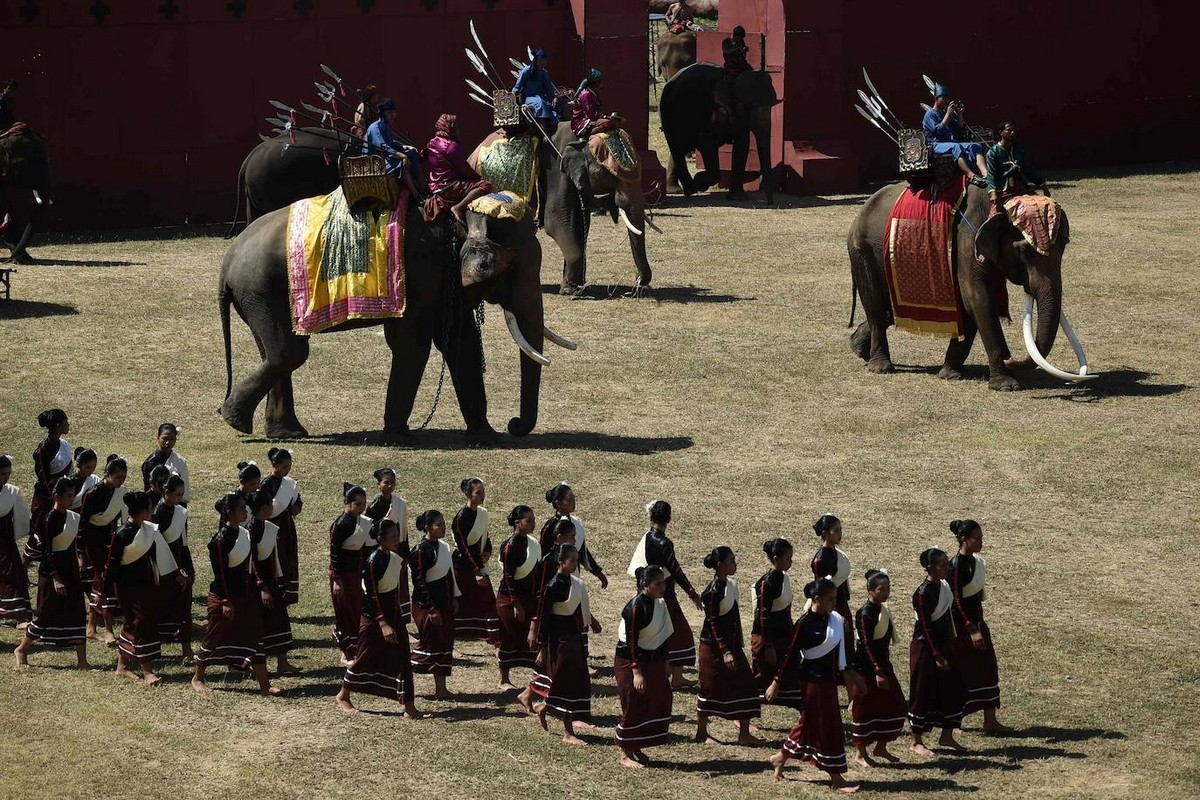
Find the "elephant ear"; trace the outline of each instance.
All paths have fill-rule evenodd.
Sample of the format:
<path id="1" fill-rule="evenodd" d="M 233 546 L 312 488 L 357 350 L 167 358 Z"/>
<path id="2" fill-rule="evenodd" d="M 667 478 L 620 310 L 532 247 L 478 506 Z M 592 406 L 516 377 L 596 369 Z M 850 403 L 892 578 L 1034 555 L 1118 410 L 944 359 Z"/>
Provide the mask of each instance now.
<path id="1" fill-rule="evenodd" d="M 1068 217 L 1060 205 L 1056 204 L 1056 208 L 1058 221 L 1058 228 L 1056 241 L 1060 246 L 1064 246 L 1070 242 L 1070 233 Z"/>
<path id="2" fill-rule="evenodd" d="M 588 175 L 589 163 L 592 157 L 585 146 L 574 146 L 566 148 L 561 163 L 561 169 L 580 194 L 586 197 L 590 194 L 590 188 Z"/>
<path id="3" fill-rule="evenodd" d="M 1006 214 L 1000 213 L 991 216 L 980 226 L 975 238 L 975 256 L 977 261 L 982 264 L 1000 265 L 1000 250 L 1002 241 L 1010 225 Z"/>

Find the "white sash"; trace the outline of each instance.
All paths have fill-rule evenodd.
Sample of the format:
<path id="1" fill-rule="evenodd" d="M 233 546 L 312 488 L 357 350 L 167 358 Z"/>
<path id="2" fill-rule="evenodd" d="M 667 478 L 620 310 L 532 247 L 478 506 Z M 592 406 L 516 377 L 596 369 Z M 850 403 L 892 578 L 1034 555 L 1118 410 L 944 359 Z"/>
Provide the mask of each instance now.
<path id="1" fill-rule="evenodd" d="M 718 616 L 723 616 L 731 611 L 735 606 L 738 600 L 739 592 L 736 582 L 730 577 L 726 579 L 726 590 L 725 595 L 721 600 L 718 607 Z"/>
<path id="2" fill-rule="evenodd" d="M 182 546 L 187 547 L 187 525 L 188 513 L 187 509 L 182 506 L 174 506 L 171 521 L 165 529 L 161 528 L 160 529 L 164 539 L 168 544 L 172 544 L 182 538 Z"/>
<path id="3" fill-rule="evenodd" d="M 126 565 L 133 563 L 143 556 L 155 545 L 152 566 L 155 582 L 158 583 L 160 576 L 170 574 L 178 570 L 178 566 L 157 525 L 145 520 L 139 528 L 133 539 L 125 548 L 122 555 L 121 564 Z"/>
<path id="4" fill-rule="evenodd" d="M 636 578 L 636 569 L 643 568 L 649 565 L 646 554 L 646 547 L 649 535 L 653 531 L 647 531 L 640 540 L 635 550 L 627 571 L 630 576 Z M 672 573 L 663 565 L 659 565 L 662 567 L 665 578 L 670 579 Z"/>
<path id="5" fill-rule="evenodd" d="M 227 566 L 230 568 L 235 568 L 239 566 L 249 557 L 252 545 L 252 541 L 248 530 L 244 527 L 239 527 L 237 537 L 233 546 L 230 550 L 227 556 Z"/>
<path id="6" fill-rule="evenodd" d="M 985 574 L 985 563 L 983 558 L 979 555 L 975 555 L 975 570 L 971 580 L 960 588 L 962 597 L 966 598 L 975 596 L 984 590 Z"/>
<path id="7" fill-rule="evenodd" d="M 95 473 L 87 476 L 83 481 L 72 501 L 70 510 L 77 511 L 81 508 L 84 495 L 91 491 L 100 484 L 101 480 Z"/>
<path id="8" fill-rule="evenodd" d="M 949 611 L 951 607 L 953 598 L 952 591 L 947 581 L 943 579 L 939 583 L 939 595 L 937 604 L 930 616 L 931 621 L 937 621 Z"/>
<path id="9" fill-rule="evenodd" d="M 402 563 L 403 559 L 397 553 L 388 553 L 389 561 L 384 573 L 377 582 L 377 588 L 380 593 L 390 592 L 397 589 L 400 583 L 403 568 Z M 365 587 L 366 591 L 370 591 L 370 587 Z"/>
<path id="10" fill-rule="evenodd" d="M 665 643 L 674 632 L 672 621 L 664 599 L 660 598 L 654 601 L 653 610 L 650 622 L 639 634 L 639 649 L 650 651 L 656 650 Z M 620 642 L 628 644 L 628 638 L 623 614 L 618 631 L 618 638 Z"/>
<path id="11" fill-rule="evenodd" d="M 92 515 L 87 522 L 98 527 L 104 527 L 109 525 L 115 520 L 123 516 L 124 508 L 123 499 L 126 493 L 125 487 L 121 486 L 113 490 L 113 494 L 108 505 L 104 511 Z"/>
<path id="12" fill-rule="evenodd" d="M 51 548 L 53 552 L 61 552 L 69 549 L 74 542 L 77 536 L 80 519 L 79 515 L 68 510 L 62 531 L 54 536 L 51 543 Z"/>
<path id="13" fill-rule="evenodd" d="M 5 484 L 0 490 L 0 519 L 12 513 L 13 518 L 14 538 L 19 540 L 28 536 L 30 532 L 31 514 L 19 488 L 11 484 Z"/>
<path id="14" fill-rule="evenodd" d="M 844 670 L 847 664 L 846 659 L 844 641 L 844 620 L 838 612 L 834 611 L 829 614 L 824 641 L 814 647 L 802 649 L 802 654 L 805 660 L 811 660 L 818 659 L 832 652 L 835 646 L 838 650 L 838 669 Z"/>
<path id="15" fill-rule="evenodd" d="M 69 443 L 64 439 L 60 439 L 60 445 L 58 451 L 49 463 L 48 469 L 51 474 L 60 473 L 66 471 L 70 466 L 73 460 L 73 450 Z"/>
<path id="16" fill-rule="evenodd" d="M 407 516 L 407 505 L 406 500 L 397 494 L 393 493 L 390 504 L 389 509 L 384 518 L 389 519 L 397 523 L 400 529 L 401 536 L 400 539 L 401 543 L 407 543 L 409 540 L 409 530 Z"/>
<path id="17" fill-rule="evenodd" d="M 877 640 L 885 638 L 889 633 L 892 623 L 892 616 L 889 607 L 885 603 L 881 605 L 879 617 L 871 634 L 873 640 Z"/>
<path id="18" fill-rule="evenodd" d="M 783 574 L 783 581 L 780 596 L 773 601 L 769 610 L 772 612 L 777 612 L 789 608 L 793 602 L 794 596 L 789 574 L 785 571 Z"/>
<path id="19" fill-rule="evenodd" d="M 590 611 L 589 594 L 585 584 L 578 576 L 570 575 L 571 585 L 570 592 L 566 600 L 553 603 L 551 607 L 552 613 L 559 616 L 572 616 L 576 610 L 582 607 L 582 614 L 584 625 L 590 624 Z"/>
<path id="20" fill-rule="evenodd" d="M 281 480 L 281 485 L 274 497 L 270 514 L 270 518 L 274 518 L 289 510 L 298 495 L 298 485 L 296 481 L 289 476 L 284 476 Z"/>
<path id="21" fill-rule="evenodd" d="M 172 450 L 171 454 L 163 464 L 170 470 L 172 474 L 176 475 L 184 482 L 183 495 L 182 500 L 187 503 L 190 499 L 190 488 L 187 461 L 176 452 Z"/>
<path id="22" fill-rule="evenodd" d="M 458 586 L 452 568 L 452 556 L 450 548 L 444 539 L 437 540 L 437 557 L 435 563 L 425 570 L 425 579 L 427 583 L 442 579 L 449 573 L 449 578 L 452 582 L 453 590 L 452 594 L 456 597 L 461 596 L 461 591 Z"/>
<path id="23" fill-rule="evenodd" d="M 476 515 L 474 523 L 471 528 L 466 534 L 466 538 L 467 544 L 472 546 L 485 540 L 489 522 L 487 509 L 480 505 L 476 510 Z"/>
<path id="24" fill-rule="evenodd" d="M 372 519 L 364 515 L 360 515 L 356 520 L 356 527 L 354 533 L 343 541 L 341 545 L 341 549 L 351 551 L 356 551 L 360 550 L 365 546 L 376 546 L 376 542 L 370 533 L 373 523 Z"/>
<path id="25" fill-rule="evenodd" d="M 851 564 L 848 555 L 839 548 L 835 548 L 837 563 L 836 571 L 832 577 L 834 582 L 839 588 L 846 583 L 850 576 L 851 568 Z"/>
<path id="26" fill-rule="evenodd" d="M 529 575 L 540 560 L 542 556 L 540 544 L 537 538 L 530 536 L 526 536 L 527 548 L 526 558 L 524 562 L 516 567 L 514 571 L 514 577 L 518 580 L 523 579 Z"/>
<path id="27" fill-rule="evenodd" d="M 586 537 L 584 524 L 579 516 L 572 514 L 568 515 L 574 526 L 576 535 L 575 546 L 580 553 L 583 554 Z M 582 559 L 576 569 L 576 574 L 580 574 L 583 568 Z"/>
<path id="28" fill-rule="evenodd" d="M 279 579 L 283 575 L 277 549 L 277 536 L 279 528 L 275 523 L 263 520 L 263 533 L 256 547 L 255 561 L 265 561 L 268 557 L 272 558 L 274 569 L 274 577 Z"/>

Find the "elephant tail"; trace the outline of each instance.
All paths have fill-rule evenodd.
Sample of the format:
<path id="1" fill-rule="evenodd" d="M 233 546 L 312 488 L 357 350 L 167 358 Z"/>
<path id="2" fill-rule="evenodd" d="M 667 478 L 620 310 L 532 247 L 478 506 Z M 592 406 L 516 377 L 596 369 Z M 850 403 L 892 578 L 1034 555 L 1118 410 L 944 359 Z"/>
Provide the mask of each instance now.
<path id="1" fill-rule="evenodd" d="M 853 272 L 852 273 L 852 305 L 848 323 L 846 327 L 849 328 L 854 328 L 854 323 L 858 299 L 857 286 L 855 282 Z"/>
<path id="2" fill-rule="evenodd" d="M 245 181 L 246 161 L 243 161 L 238 174 L 237 183 L 235 189 L 235 209 L 229 230 L 224 238 L 228 239 L 233 238 L 236 232 L 242 203 L 242 195 Z"/>
<path id="3" fill-rule="evenodd" d="M 227 378 L 226 401 L 231 394 L 232 390 L 232 360 L 230 307 L 232 302 L 231 291 L 223 279 L 219 291 L 219 301 Z"/>

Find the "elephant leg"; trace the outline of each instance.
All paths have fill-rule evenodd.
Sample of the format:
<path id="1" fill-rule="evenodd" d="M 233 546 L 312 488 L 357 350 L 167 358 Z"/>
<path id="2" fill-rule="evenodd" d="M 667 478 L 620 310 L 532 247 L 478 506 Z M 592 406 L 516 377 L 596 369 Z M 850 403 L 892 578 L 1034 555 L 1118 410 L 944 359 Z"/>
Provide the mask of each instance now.
<path id="1" fill-rule="evenodd" d="M 676 161 L 673 155 L 668 154 L 668 162 L 666 168 L 666 191 L 669 193 L 682 193 L 682 188 L 676 168 Z"/>
<path id="2" fill-rule="evenodd" d="M 476 327 L 471 308 L 467 309 L 460 317 L 452 331 L 444 353 L 462 415 L 470 435 L 484 438 L 495 437 L 495 432 L 487 419 L 487 402 L 482 367 L 482 345 L 479 332 Z"/>
<path id="3" fill-rule="evenodd" d="M 255 320 L 259 325 L 250 327 L 263 360 L 247 378 L 235 385 L 220 409 L 221 416 L 236 430 L 245 433 L 252 433 L 254 412 L 263 398 L 283 380 L 287 379 L 289 389 L 285 397 L 277 401 L 280 408 L 290 402 L 290 375 L 306 361 L 309 351 L 308 337 L 301 337 L 269 320 L 262 322 L 268 316 L 263 309 L 260 317 Z M 281 435 L 302 435 L 303 427 L 296 420 L 296 429 L 277 428 L 275 435 L 271 431 L 272 426 L 282 421 L 283 417 L 268 415 L 268 436 Z M 293 408 L 291 414 L 293 422 L 295 417 Z"/>
<path id="4" fill-rule="evenodd" d="M 727 196 L 729 200 L 746 200 L 747 196 L 743 188 L 745 172 L 749 149 L 749 131 L 742 130 L 735 137 L 733 143 L 729 188 Z"/>
<path id="5" fill-rule="evenodd" d="M 556 243 L 563 255 L 563 272 L 561 284 L 561 293 L 566 295 L 575 294 L 586 284 L 586 260 L 587 227 L 589 220 L 585 217 L 578 195 L 574 195 L 575 202 L 553 214 L 548 214 L 545 231 Z"/>
<path id="6" fill-rule="evenodd" d="M 670 147 L 670 162 L 674 171 L 674 175 L 684 195 L 689 196 L 699 191 L 687 164 L 688 150 L 683 148 Z"/>
<path id="7" fill-rule="evenodd" d="M 288 373 L 277 382 L 268 393 L 265 411 L 267 437 L 275 439 L 304 438 L 309 435 L 307 430 L 298 420 L 295 410 L 293 382 L 292 374 Z M 301 337 L 303 344 L 305 361 L 307 357 L 308 342 L 307 337 Z"/>
<path id="8" fill-rule="evenodd" d="M 859 324 L 851 336 L 851 350 L 855 353 L 865 362 L 870 359 L 871 335 L 870 321 L 865 321 Z"/>
<path id="9" fill-rule="evenodd" d="M 890 305 L 882 269 L 878 255 L 868 244 L 860 243 L 848 248 L 848 252 L 855 289 L 861 299 L 866 320 L 851 336 L 851 346 L 867 363 L 867 370 L 876 373 L 890 373 L 895 371 L 891 358 L 886 332 L 892 321 Z"/>
<path id="10" fill-rule="evenodd" d="M 384 432 L 393 435 L 407 433 L 416 395 L 428 361 L 432 341 L 431 337 L 407 320 L 385 323 L 384 331 L 387 344 L 393 354 L 384 410 Z"/>
<path id="11" fill-rule="evenodd" d="M 716 140 L 710 137 L 703 137 L 696 147 L 700 153 L 704 163 L 704 170 L 698 173 L 693 180 L 693 191 L 704 191 L 720 183 L 719 145 Z"/>
<path id="12" fill-rule="evenodd" d="M 1004 362 L 1011 357 L 995 308 L 988 283 L 990 279 L 979 265 L 971 264 L 959 273 L 964 307 L 977 329 L 987 355 L 989 367 L 989 388 L 1001 391 L 1013 391 L 1022 387 Z"/>
<path id="13" fill-rule="evenodd" d="M 969 317 L 964 320 L 964 331 L 962 339 L 952 339 L 948 345 L 943 365 L 938 374 L 939 377 L 948 380 L 960 380 L 964 377 L 962 372 L 965 361 L 971 349 L 977 333 L 977 327 L 973 319 Z"/>

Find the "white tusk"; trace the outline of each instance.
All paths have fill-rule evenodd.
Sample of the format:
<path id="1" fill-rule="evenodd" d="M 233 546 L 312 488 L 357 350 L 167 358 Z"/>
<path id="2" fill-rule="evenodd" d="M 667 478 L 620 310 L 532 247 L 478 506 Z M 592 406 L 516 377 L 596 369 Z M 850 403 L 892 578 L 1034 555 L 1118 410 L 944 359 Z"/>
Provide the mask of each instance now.
<path id="1" fill-rule="evenodd" d="M 33 197 L 35 201 L 38 205 L 42 205 L 44 201 L 40 195 L 36 190 L 31 190 Z"/>
<path id="2" fill-rule="evenodd" d="M 572 351 L 577 350 L 577 345 L 574 341 L 560 335 L 555 332 L 547 326 L 544 326 L 544 333 L 547 339 L 559 346 Z"/>
<path id="3" fill-rule="evenodd" d="M 1088 374 L 1088 368 L 1085 355 L 1081 345 L 1065 315 L 1060 312 L 1060 318 L 1061 326 L 1073 348 L 1080 364 L 1079 374 L 1074 374 L 1063 371 L 1055 367 L 1040 353 L 1033 335 L 1033 322 L 1032 317 L 1034 306 L 1034 297 L 1026 293 L 1023 323 L 1023 331 L 1025 342 L 1028 352 L 1039 368 L 1053 376 L 1066 381 L 1077 382 L 1094 378 L 1096 374 Z"/>
<path id="4" fill-rule="evenodd" d="M 508 329 L 512 337 L 522 352 L 533 361 L 543 366 L 549 366 L 551 361 L 539 352 L 529 343 L 520 330 L 516 317 L 510 310 L 504 308 L 504 313 Z"/>
<path id="5" fill-rule="evenodd" d="M 631 223 L 623 209 L 619 207 L 618 212 L 622 221 L 631 233 L 637 236 L 641 236 L 644 235 L 642 231 L 638 229 Z"/>

